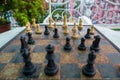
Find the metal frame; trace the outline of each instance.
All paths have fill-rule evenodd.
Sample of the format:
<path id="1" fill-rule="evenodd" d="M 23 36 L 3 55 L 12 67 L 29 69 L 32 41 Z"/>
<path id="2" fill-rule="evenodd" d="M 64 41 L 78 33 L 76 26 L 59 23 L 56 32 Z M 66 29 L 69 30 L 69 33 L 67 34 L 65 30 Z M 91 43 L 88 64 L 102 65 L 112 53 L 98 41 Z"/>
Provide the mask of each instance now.
<path id="1" fill-rule="evenodd" d="M 72 16 L 72 18 L 73 18 L 75 22 L 79 22 L 79 19 L 77 18 L 84 16 L 86 16 L 86 18 L 90 19 L 92 23 L 97 24 L 120 24 L 120 1 L 118 0 L 115 1 L 117 2 L 112 2 L 112 0 L 74 0 L 74 4 L 76 1 L 80 1 L 81 2 L 77 7 L 73 9 L 74 13 Z M 46 18 L 44 22 L 48 23 L 46 22 L 48 22 L 48 17 L 53 16 L 53 13 L 58 10 L 62 10 L 63 11 L 61 16 L 58 16 L 62 18 L 63 21 L 63 13 L 66 11 L 68 11 L 70 15 L 70 10 L 72 9 L 68 9 L 64 8 L 66 9 L 60 8 L 56 9 L 51 12 L 51 6 L 54 5 L 66 5 L 70 4 L 70 1 L 72 0 L 66 0 L 65 2 L 61 3 L 54 3 L 50 1 L 52 0 L 49 0 L 49 14 L 47 18 Z M 108 8 L 110 5 L 114 7 Z M 79 16 L 76 16 L 76 12 L 78 15 Z M 70 21 L 69 19 L 71 18 L 68 18 L 68 21 Z M 54 23 L 54 19 L 52 18 L 53 20 Z M 98 13 L 102 12 L 101 13 L 101 14 Z M 102 13 L 102 17 L 101 15 Z M 116 8 L 117 7 L 119 8 Z"/>

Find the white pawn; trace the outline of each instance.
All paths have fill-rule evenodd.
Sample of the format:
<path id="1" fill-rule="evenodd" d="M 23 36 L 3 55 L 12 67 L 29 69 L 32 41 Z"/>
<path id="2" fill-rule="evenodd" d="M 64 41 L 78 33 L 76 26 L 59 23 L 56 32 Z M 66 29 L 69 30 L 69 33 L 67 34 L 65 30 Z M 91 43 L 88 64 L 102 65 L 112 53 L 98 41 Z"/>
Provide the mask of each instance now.
<path id="1" fill-rule="evenodd" d="M 26 25 L 26 33 L 30 32 L 31 34 L 32 31 L 30 26 L 30 22 L 27 22 Z"/>
<path id="2" fill-rule="evenodd" d="M 37 25 L 36 28 L 36 34 L 41 34 L 42 32 L 40 28 L 39 24 L 35 24 Z"/>

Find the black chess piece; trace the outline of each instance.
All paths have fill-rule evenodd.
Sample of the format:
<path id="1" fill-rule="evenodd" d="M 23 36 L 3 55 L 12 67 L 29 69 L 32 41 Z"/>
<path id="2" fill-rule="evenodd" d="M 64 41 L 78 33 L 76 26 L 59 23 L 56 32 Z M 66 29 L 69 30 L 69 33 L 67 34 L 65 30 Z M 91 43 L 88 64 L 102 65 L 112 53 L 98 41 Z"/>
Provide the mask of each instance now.
<path id="1" fill-rule="evenodd" d="M 50 33 L 48 27 L 48 26 L 45 25 L 45 28 L 44 35 L 49 35 Z"/>
<path id="2" fill-rule="evenodd" d="M 72 47 L 70 43 L 70 38 L 68 37 L 66 37 L 66 44 L 64 46 L 64 50 L 65 50 L 69 51 L 72 50 Z"/>
<path id="3" fill-rule="evenodd" d="M 23 59 L 23 60 L 25 64 L 23 68 L 23 74 L 27 76 L 28 75 L 33 75 L 31 74 L 35 73 L 36 69 L 36 66 L 31 62 L 30 53 L 30 49 L 23 49 L 25 50 L 23 54 L 22 53 Z"/>
<path id="4" fill-rule="evenodd" d="M 93 37 L 95 38 L 95 39 L 92 44 L 90 48 L 90 50 L 100 51 L 98 50 L 100 50 L 99 46 L 100 40 L 101 39 L 99 35 L 97 35 Z"/>
<path id="5" fill-rule="evenodd" d="M 91 38 L 90 33 L 90 29 L 88 27 L 87 32 L 85 36 L 86 39 L 90 39 Z"/>
<path id="6" fill-rule="evenodd" d="M 59 38 L 58 29 L 56 28 L 55 27 L 54 32 L 53 38 Z"/>
<path id="7" fill-rule="evenodd" d="M 88 58 L 87 63 L 84 67 L 83 65 L 82 72 L 83 74 L 89 77 L 91 77 L 95 75 L 96 73 L 96 71 L 94 67 L 94 63 L 96 56 L 94 53 L 96 52 L 92 51 L 88 54 Z"/>
<path id="8" fill-rule="evenodd" d="M 24 49 L 30 49 L 30 48 L 26 42 L 25 37 L 23 34 L 20 38 L 21 44 L 20 53 L 24 53 Z"/>
<path id="9" fill-rule="evenodd" d="M 79 50 L 86 50 L 85 42 L 85 38 L 81 38 L 81 42 L 79 46 L 78 47 Z"/>
<path id="10" fill-rule="evenodd" d="M 53 45 L 49 44 L 46 48 L 47 53 L 46 58 L 48 61 L 48 63 L 45 68 L 44 71 L 46 75 L 51 76 L 55 75 L 58 71 L 58 67 L 54 61 L 55 57 L 54 50 L 55 49 Z"/>
<path id="11" fill-rule="evenodd" d="M 28 37 L 28 42 L 26 43 L 31 44 L 35 44 L 35 41 L 32 37 L 32 33 L 29 32 L 27 33 Z"/>

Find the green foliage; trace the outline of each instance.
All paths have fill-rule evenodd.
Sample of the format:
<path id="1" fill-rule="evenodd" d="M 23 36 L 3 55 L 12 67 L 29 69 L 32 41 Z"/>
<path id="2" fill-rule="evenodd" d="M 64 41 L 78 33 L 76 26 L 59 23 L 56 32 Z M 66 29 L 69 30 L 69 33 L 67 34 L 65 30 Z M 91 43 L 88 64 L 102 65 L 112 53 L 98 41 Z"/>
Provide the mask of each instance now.
<path id="1" fill-rule="evenodd" d="M 120 31 L 120 28 L 112 28 L 112 30 L 116 31 Z"/>
<path id="2" fill-rule="evenodd" d="M 51 8 L 52 11 L 59 8 L 64 9 L 64 5 L 60 6 L 55 6 L 57 7 L 53 6 Z"/>
<path id="3" fill-rule="evenodd" d="M 43 6 L 43 1 L 45 0 L 12 0 L 13 2 L 12 3 L 16 5 L 13 5 L 13 10 L 15 13 L 14 18 L 15 16 L 17 21 L 18 19 L 18 23 L 19 21 L 21 25 L 25 25 L 26 23 L 26 22 L 30 21 L 30 23 L 32 18 L 36 18 L 37 21 L 40 15 L 41 17 L 44 13 Z"/>
<path id="4" fill-rule="evenodd" d="M 5 25 L 11 22 L 9 22 L 9 21 L 3 18 L 0 18 L 0 26 Z"/>
<path id="5" fill-rule="evenodd" d="M 0 11 L 5 11 L 3 12 L 10 10 L 12 10 L 14 12 L 14 16 L 18 22 L 22 25 L 25 25 L 26 23 L 26 22 L 30 21 L 30 23 L 32 18 L 36 18 L 36 20 L 40 20 L 38 18 L 44 14 L 43 3 L 44 0 L 7 0 L 7 4 L 5 4 L 2 2 L 5 0 L 0 0 L 0 3 L 3 3 L 3 5 L 0 6 L 0 8 L 3 7 Z"/>
<path id="6" fill-rule="evenodd" d="M 80 5 L 81 1 L 75 1 L 76 5 L 74 5 L 74 8 L 76 8 Z"/>
<path id="7" fill-rule="evenodd" d="M 56 18 L 55 15 L 58 14 L 61 16 L 62 16 L 62 14 L 63 10 L 57 10 L 53 13 L 52 17 L 55 21 Z M 61 20 L 63 18 L 61 17 L 59 17 L 58 20 Z"/>
<path id="8" fill-rule="evenodd" d="M 70 12 L 69 11 L 65 11 L 63 14 L 63 15 L 67 15 L 67 18 L 70 18 Z"/>
<path id="9" fill-rule="evenodd" d="M 4 8 L 4 3 L 3 5 L 4 1 L 5 0 L 0 0 L 0 12 L 2 12 Z"/>
<path id="10" fill-rule="evenodd" d="M 43 21 L 49 14 L 46 10 L 45 13 L 43 15 L 39 16 L 38 20 L 40 24 L 41 23 L 43 22 Z"/>

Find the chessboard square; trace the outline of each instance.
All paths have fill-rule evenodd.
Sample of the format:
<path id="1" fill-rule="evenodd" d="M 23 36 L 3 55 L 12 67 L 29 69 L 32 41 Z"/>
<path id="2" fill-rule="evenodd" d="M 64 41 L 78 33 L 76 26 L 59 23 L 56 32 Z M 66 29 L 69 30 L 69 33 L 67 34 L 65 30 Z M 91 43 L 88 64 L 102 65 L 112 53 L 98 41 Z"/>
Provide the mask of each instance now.
<path id="1" fill-rule="evenodd" d="M 60 38 L 61 39 L 63 39 L 65 41 L 64 39 L 66 39 L 66 37 L 70 37 L 71 38 L 71 34 L 67 35 L 62 32 L 61 31 Z M 71 39 L 71 40 L 72 40 L 73 39 Z"/>
<path id="2" fill-rule="evenodd" d="M 115 66 L 114 68 L 112 64 L 96 64 L 97 68 L 99 71 L 103 79 L 104 78 L 120 78 L 120 74 L 115 68 Z"/>
<path id="3" fill-rule="evenodd" d="M 36 45 L 34 49 L 33 48 L 33 52 L 46 52 L 45 47 L 47 46 L 40 45 Z"/>
<path id="4" fill-rule="evenodd" d="M 36 64 L 43 63 L 45 59 L 45 54 L 41 53 L 32 53 L 31 56 L 31 61 L 34 63 L 38 63 Z"/>
<path id="5" fill-rule="evenodd" d="M 78 45 L 75 49 L 75 50 L 77 53 L 78 54 L 86 54 L 90 53 L 90 48 L 88 47 L 86 47 L 86 50 L 79 50 L 78 47 Z"/>
<path id="6" fill-rule="evenodd" d="M 29 45 L 30 49 L 31 53 L 35 47 L 35 45 Z"/>
<path id="7" fill-rule="evenodd" d="M 86 47 L 87 46 L 91 46 L 94 40 L 95 39 L 86 39 L 85 42 Z"/>
<path id="8" fill-rule="evenodd" d="M 14 57 L 13 55 L 13 57 L 10 61 L 10 63 L 23 63 L 23 58 L 21 53 L 17 53 L 17 55 L 16 53 Z"/>
<path id="9" fill-rule="evenodd" d="M 90 80 L 96 79 L 99 80 L 100 79 L 101 80 L 102 78 L 100 74 L 95 65 L 94 64 L 95 71 L 96 69 L 96 74 L 92 77 L 85 76 L 82 72 L 83 65 L 84 66 L 87 64 L 83 64 L 79 63 L 80 72 L 81 78 L 81 79 Z"/>
<path id="10" fill-rule="evenodd" d="M 76 54 L 76 56 L 78 60 L 79 63 L 86 63 L 88 58 L 88 54 L 78 53 L 80 54 Z"/>
<path id="11" fill-rule="evenodd" d="M 60 70 L 60 65 L 58 63 L 57 65 L 59 69 L 57 73 L 53 76 L 47 76 L 44 72 L 44 71 L 46 64 L 43 64 L 39 77 L 40 80 L 60 80 L 60 72 L 61 68 Z"/>
<path id="12" fill-rule="evenodd" d="M 101 45 L 112 45 L 105 39 L 101 39 L 100 44 Z"/>
<path id="13" fill-rule="evenodd" d="M 37 45 L 48 45 L 49 41 L 50 40 L 46 40 L 42 39 L 41 40 L 37 40 Z"/>
<path id="14" fill-rule="evenodd" d="M 113 46 L 109 45 L 101 45 L 100 47 L 101 51 L 105 53 L 105 54 L 108 53 L 112 53 L 110 52 L 116 53 L 118 52 Z"/>
<path id="15" fill-rule="evenodd" d="M 16 45 L 21 44 L 20 39 L 16 39 L 10 44 L 12 45 Z"/>
<path id="16" fill-rule="evenodd" d="M 29 75 L 25 76 L 22 71 L 23 71 L 23 68 L 22 68 L 18 78 L 21 78 L 29 80 L 30 78 L 30 80 L 33 79 L 38 79 L 39 77 L 40 71 L 41 73 L 42 64 L 33 64 L 36 66 L 36 70 L 35 73 L 34 73 L 31 75 Z"/>
<path id="17" fill-rule="evenodd" d="M 52 37 L 51 33 L 48 35 L 46 35 L 42 34 L 41 37 L 43 39 L 52 39 Z"/>
<path id="18" fill-rule="evenodd" d="M 80 69 L 79 69 L 77 64 L 61 64 L 61 73 L 60 71 L 61 78 L 80 78 Z"/>
<path id="19" fill-rule="evenodd" d="M 74 40 L 73 38 L 72 42 L 74 46 L 78 46 L 80 44 L 80 40 Z"/>
<path id="20" fill-rule="evenodd" d="M 40 35 L 36 35 L 35 32 L 32 37 L 33 37 L 34 40 L 40 40 Z"/>
<path id="21" fill-rule="evenodd" d="M 76 58 L 75 54 L 67 53 L 69 54 L 64 53 L 60 54 L 61 56 L 61 62 L 59 63 L 77 63 L 78 62 Z"/>
<path id="22" fill-rule="evenodd" d="M 113 65 L 118 72 L 120 73 L 120 64 L 113 64 Z"/>
<path id="23" fill-rule="evenodd" d="M 8 53 L 19 52 L 20 50 L 20 45 L 10 45 L 6 47 L 3 51 L 3 52 Z"/>
<path id="24" fill-rule="evenodd" d="M 0 56 L 0 63 L 8 63 L 12 58 L 15 54 L 16 53 L 1 53 Z"/>
<path id="25" fill-rule="evenodd" d="M 19 76 L 21 69 L 23 66 L 23 64 L 7 64 L 4 69 L 0 72 L 0 79 L 17 79 L 18 75 Z"/>
<path id="26" fill-rule="evenodd" d="M 105 55 L 108 57 L 108 58 L 110 62 L 110 63 L 115 64 L 120 64 L 120 53 L 113 53 L 109 54 L 109 53 Z"/>
<path id="27" fill-rule="evenodd" d="M 6 63 L 0 63 L 0 72 L 3 70 L 6 65 Z"/>
<path id="28" fill-rule="evenodd" d="M 61 58 L 59 53 L 56 53 L 55 56 L 54 60 L 56 63 L 60 63 L 60 59 L 61 61 L 60 57 Z M 45 59 L 44 63 L 47 63 L 48 61 L 49 60 Z"/>
<path id="29" fill-rule="evenodd" d="M 49 43 L 53 44 L 54 45 L 60 45 L 61 43 L 62 42 L 58 39 L 52 39 Z"/>
<path id="30" fill-rule="evenodd" d="M 103 54 L 102 53 L 100 54 L 96 53 L 96 56 L 95 63 L 100 64 L 105 63 L 109 63 L 109 59 Z"/>
<path id="31" fill-rule="evenodd" d="M 55 45 L 55 49 L 54 53 L 60 53 L 61 51 L 61 45 Z"/>

